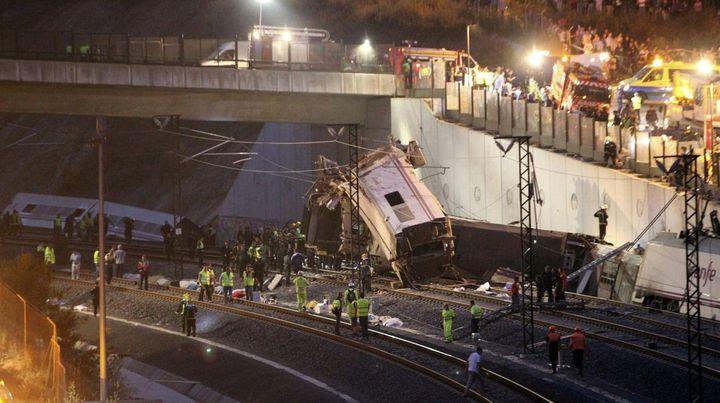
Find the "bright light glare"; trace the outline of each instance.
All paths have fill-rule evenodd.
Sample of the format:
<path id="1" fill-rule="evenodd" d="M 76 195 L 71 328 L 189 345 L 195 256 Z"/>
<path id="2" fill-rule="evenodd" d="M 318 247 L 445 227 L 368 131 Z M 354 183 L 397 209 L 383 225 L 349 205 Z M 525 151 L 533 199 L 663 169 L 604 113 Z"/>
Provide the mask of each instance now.
<path id="1" fill-rule="evenodd" d="M 609 53 L 607 52 L 601 52 L 599 56 L 600 60 L 603 61 L 603 62 L 608 60 L 609 58 Z"/>
<path id="2" fill-rule="evenodd" d="M 528 56 L 527 60 L 528 64 L 529 64 L 534 67 L 538 67 L 542 64 L 543 60 L 544 57 L 549 55 L 549 51 L 545 50 L 533 50 Z"/>
<path id="3" fill-rule="evenodd" d="M 270 2 L 272 0 L 256 0 L 257 3 L 262 4 L 266 4 Z"/>
<path id="4" fill-rule="evenodd" d="M 642 136 L 637 139 L 639 145 L 646 146 L 647 146 L 650 144 L 650 140 L 649 136 Z"/>
<path id="5" fill-rule="evenodd" d="M 370 46 L 370 40 L 366 38 L 363 42 L 363 46 L 368 47 Z"/>
<path id="6" fill-rule="evenodd" d="M 707 75 L 711 74 L 713 69 L 713 65 L 711 61 L 705 58 L 703 58 L 697 62 L 696 69 L 702 74 Z"/>
<path id="7" fill-rule="evenodd" d="M 255 30 L 253 32 L 253 37 L 255 40 L 259 40 L 260 39 L 260 35 L 259 31 Z"/>
<path id="8" fill-rule="evenodd" d="M 282 40 L 286 41 L 290 41 L 292 37 L 289 31 L 284 31 L 282 34 Z"/>
<path id="9" fill-rule="evenodd" d="M 654 67 L 658 67 L 662 66 L 663 62 L 662 58 L 658 57 L 657 57 L 653 60 L 652 65 Z"/>

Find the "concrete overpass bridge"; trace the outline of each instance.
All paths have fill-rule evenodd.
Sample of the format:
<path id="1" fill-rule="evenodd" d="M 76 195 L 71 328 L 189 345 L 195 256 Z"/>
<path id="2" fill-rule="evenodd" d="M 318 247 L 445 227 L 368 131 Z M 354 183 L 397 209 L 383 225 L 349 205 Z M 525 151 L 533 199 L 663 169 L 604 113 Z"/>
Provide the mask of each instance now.
<path id="1" fill-rule="evenodd" d="M 377 109 L 389 109 L 389 98 L 396 95 L 395 78 L 392 74 L 239 69 L 232 67 L 209 67 L 125 64 L 61 61 L 0 59 L 0 110 L 15 113 L 37 113 L 131 117 L 151 117 L 157 115 L 178 114 L 185 119 L 208 120 L 307 123 L 357 123 L 372 127 L 369 117 L 376 115 Z"/>

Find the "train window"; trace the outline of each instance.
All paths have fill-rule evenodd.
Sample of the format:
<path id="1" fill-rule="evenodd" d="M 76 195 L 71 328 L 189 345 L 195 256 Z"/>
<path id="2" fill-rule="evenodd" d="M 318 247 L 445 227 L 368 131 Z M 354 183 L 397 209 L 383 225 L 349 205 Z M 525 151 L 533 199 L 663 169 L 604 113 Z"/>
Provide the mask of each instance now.
<path id="1" fill-rule="evenodd" d="M 404 199 L 402 197 L 398 191 L 394 191 L 385 195 L 385 197 L 388 202 L 392 207 L 405 203 Z"/>
<path id="2" fill-rule="evenodd" d="M 27 204 L 22 210 L 23 213 L 31 213 L 37 206 L 34 204 Z"/>

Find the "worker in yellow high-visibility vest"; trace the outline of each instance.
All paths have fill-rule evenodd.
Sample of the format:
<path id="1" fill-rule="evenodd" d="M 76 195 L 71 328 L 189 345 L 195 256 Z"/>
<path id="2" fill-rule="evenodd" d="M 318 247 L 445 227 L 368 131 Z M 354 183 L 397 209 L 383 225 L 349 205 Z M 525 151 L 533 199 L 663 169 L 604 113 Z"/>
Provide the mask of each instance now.
<path id="1" fill-rule="evenodd" d="M 297 277 L 292 281 L 295 285 L 296 291 L 298 311 L 302 311 L 305 310 L 305 305 L 307 301 L 307 288 L 309 287 L 309 283 L 307 279 L 303 276 L 303 272 L 299 271 Z"/>

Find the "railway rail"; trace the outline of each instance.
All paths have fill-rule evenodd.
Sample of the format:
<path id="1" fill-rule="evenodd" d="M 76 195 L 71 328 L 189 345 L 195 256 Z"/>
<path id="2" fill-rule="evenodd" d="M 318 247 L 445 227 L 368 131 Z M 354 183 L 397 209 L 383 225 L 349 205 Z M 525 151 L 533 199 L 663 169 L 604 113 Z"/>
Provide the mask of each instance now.
<path id="1" fill-rule="evenodd" d="M 300 322 L 310 322 L 323 324 L 327 328 L 334 325 L 334 318 L 298 312 L 281 306 L 237 299 L 238 304 L 225 305 L 198 301 L 194 301 L 201 309 L 242 316 L 259 321 L 263 321 L 334 341 L 386 359 L 420 373 L 455 390 L 463 392 L 464 388 L 463 384 L 438 371 L 410 359 L 361 342 L 334 334 Z M 371 336 L 390 343 L 398 347 L 426 355 L 454 367 L 464 368 L 467 363 L 464 359 L 416 342 L 383 332 L 371 329 Z M 190 291 L 176 287 L 162 287 L 154 284 L 152 291 L 138 290 L 135 281 L 123 279 L 113 279 L 112 289 L 137 295 L 175 302 L 179 302 L 182 294 Z M 498 373 L 482 368 L 483 375 L 488 379 L 523 396 L 531 401 L 552 402 L 548 398 Z M 95 283 L 87 280 L 72 280 L 66 277 L 54 275 L 52 280 L 90 287 Z M 291 320 L 270 316 L 246 309 L 240 309 L 239 304 L 256 310 L 269 311 L 291 318 Z M 471 396 L 478 401 L 487 402 L 492 401 L 473 390 Z M 343 321 L 342 325 L 345 329 L 350 327 L 349 323 Z"/>

